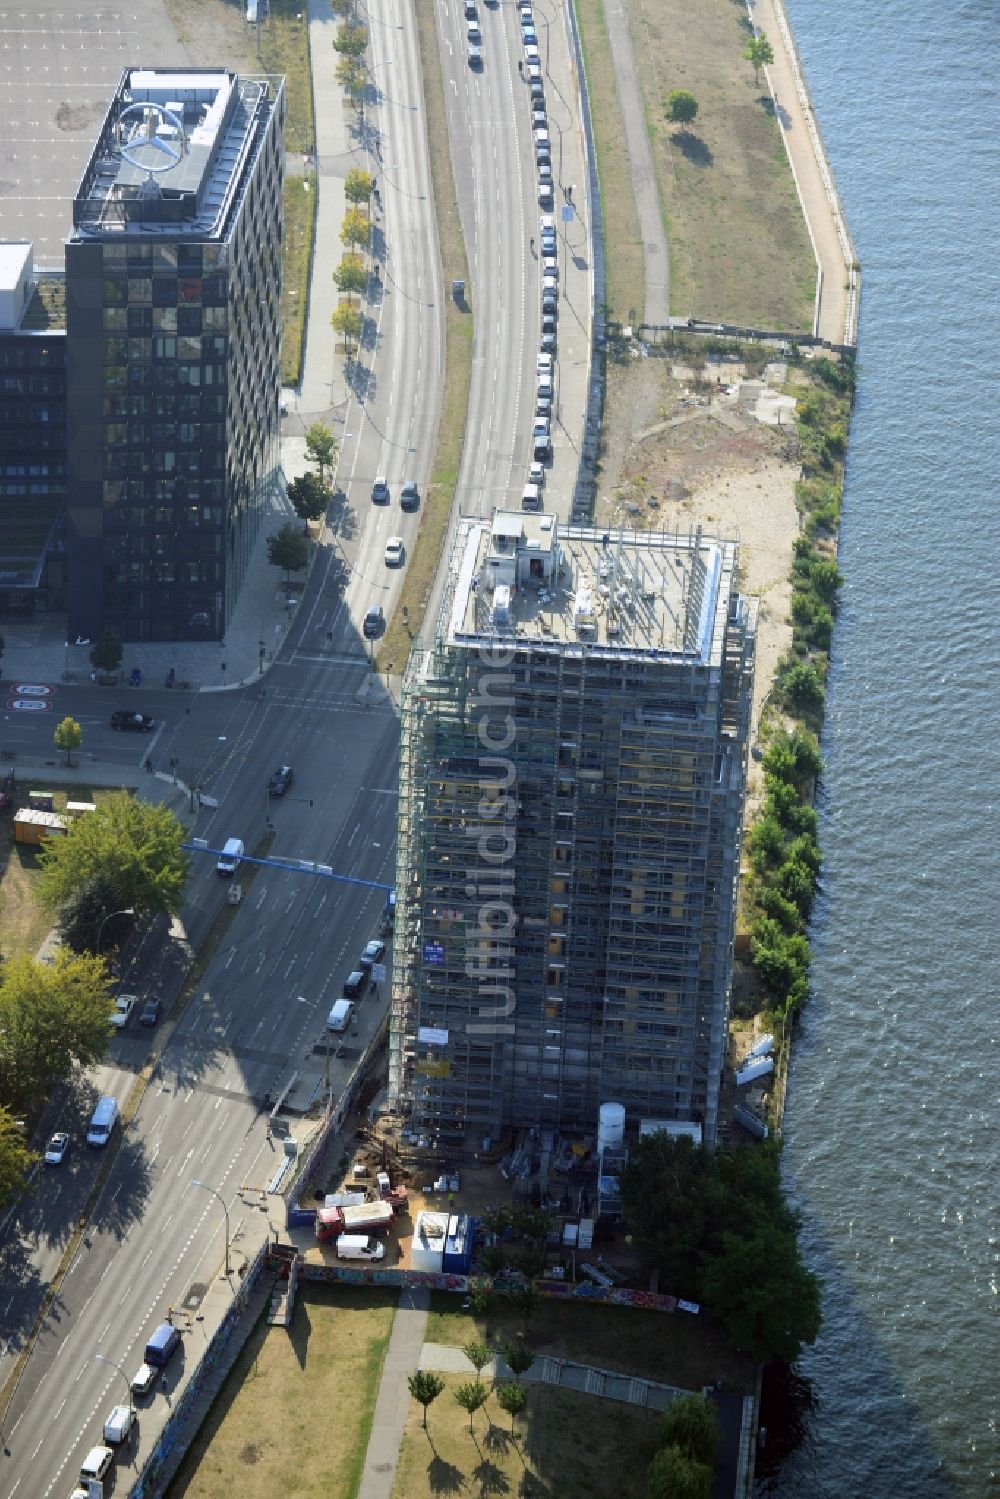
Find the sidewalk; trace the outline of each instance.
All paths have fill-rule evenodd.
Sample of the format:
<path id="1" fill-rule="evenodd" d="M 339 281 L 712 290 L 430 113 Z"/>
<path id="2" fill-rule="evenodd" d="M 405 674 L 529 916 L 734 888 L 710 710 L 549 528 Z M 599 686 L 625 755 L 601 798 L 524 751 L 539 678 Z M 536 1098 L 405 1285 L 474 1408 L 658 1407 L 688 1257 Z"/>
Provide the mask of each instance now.
<path id="1" fill-rule="evenodd" d="M 654 326 L 667 326 L 670 313 L 669 284 L 669 250 L 640 87 L 623 0 L 605 0 L 605 16 L 618 100 L 625 136 L 632 183 L 644 252 L 645 306 L 641 321 Z M 618 309 L 618 315 L 624 319 L 626 309 Z"/>
<path id="2" fill-rule="evenodd" d="M 856 343 L 860 278 L 849 271 L 856 258 L 815 121 L 812 104 L 799 66 L 794 41 L 781 0 L 747 0 L 749 13 L 757 30 L 765 33 L 772 46 L 775 61 L 765 70 L 802 207 L 823 279 L 816 333 L 836 345 Z"/>
<path id="3" fill-rule="evenodd" d="M 429 1292 L 421 1287 L 402 1291 L 395 1318 L 380 1383 L 358 1499 L 391 1499 L 397 1462 L 406 1419 L 410 1405 L 408 1379 L 420 1365 L 430 1301 Z"/>

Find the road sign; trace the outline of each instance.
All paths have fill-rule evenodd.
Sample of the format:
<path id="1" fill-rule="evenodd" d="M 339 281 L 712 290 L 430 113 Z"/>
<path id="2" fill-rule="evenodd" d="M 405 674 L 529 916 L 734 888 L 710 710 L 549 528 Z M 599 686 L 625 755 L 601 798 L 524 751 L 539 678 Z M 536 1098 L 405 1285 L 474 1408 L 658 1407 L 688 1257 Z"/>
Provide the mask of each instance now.
<path id="1" fill-rule="evenodd" d="M 569 223 L 575 218 L 575 210 L 572 203 L 563 203 L 561 210 L 561 218 L 564 223 Z"/>
<path id="2" fill-rule="evenodd" d="M 443 966 L 445 961 L 445 951 L 444 944 L 439 942 L 428 942 L 423 945 L 423 963 L 434 966 Z"/>

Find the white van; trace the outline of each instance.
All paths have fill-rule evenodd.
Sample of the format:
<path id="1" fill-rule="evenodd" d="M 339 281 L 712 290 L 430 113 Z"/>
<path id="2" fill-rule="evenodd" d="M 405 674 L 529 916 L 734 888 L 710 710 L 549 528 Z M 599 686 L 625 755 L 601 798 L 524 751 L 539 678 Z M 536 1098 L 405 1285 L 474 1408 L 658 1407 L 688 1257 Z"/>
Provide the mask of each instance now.
<path id="1" fill-rule="evenodd" d="M 226 842 L 222 853 L 217 862 L 217 871 L 220 876 L 230 876 L 234 875 L 245 852 L 244 842 L 237 838 L 228 838 Z"/>
<path id="2" fill-rule="evenodd" d="M 379 1261 L 385 1257 L 385 1245 L 375 1238 L 364 1235 L 340 1234 L 335 1241 L 336 1252 L 339 1258 L 356 1260 Z"/>
<path id="3" fill-rule="evenodd" d="M 114 1461 L 114 1452 L 110 1447 L 102 1445 L 91 1449 L 81 1466 L 80 1475 L 81 1482 L 86 1485 L 92 1480 L 102 1484 Z"/>
<path id="4" fill-rule="evenodd" d="M 105 1095 L 100 1098 L 94 1111 L 86 1136 L 88 1145 L 102 1147 L 107 1144 L 119 1116 L 119 1106 L 117 1101 L 112 1095 Z"/>
<path id="5" fill-rule="evenodd" d="M 104 1424 L 103 1433 L 104 1440 L 107 1445 L 114 1446 L 119 1445 L 127 1441 L 136 1419 L 134 1408 L 129 1405 L 116 1405 L 111 1411 Z"/>
<path id="6" fill-rule="evenodd" d="M 521 499 L 522 510 L 529 511 L 539 511 L 541 507 L 541 493 L 538 485 L 533 483 L 524 486 Z"/>
<path id="7" fill-rule="evenodd" d="M 327 1027 L 330 1031 L 343 1032 L 347 1029 L 353 1009 L 353 1003 L 345 999 L 339 999 L 332 1008 L 328 1016 Z"/>

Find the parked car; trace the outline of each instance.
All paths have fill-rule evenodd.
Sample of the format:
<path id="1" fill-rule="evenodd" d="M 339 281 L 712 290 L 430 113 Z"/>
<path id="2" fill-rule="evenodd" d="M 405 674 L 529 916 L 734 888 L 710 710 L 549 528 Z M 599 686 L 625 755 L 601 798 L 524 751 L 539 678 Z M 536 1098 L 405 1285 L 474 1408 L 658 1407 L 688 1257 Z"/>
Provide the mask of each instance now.
<path id="1" fill-rule="evenodd" d="M 45 1164 L 55 1166 L 62 1165 L 68 1152 L 70 1144 L 70 1137 L 68 1133 L 62 1132 L 57 1132 L 50 1139 L 46 1148 L 44 1156 Z"/>
<path id="2" fill-rule="evenodd" d="M 367 943 L 362 956 L 374 963 L 383 961 L 386 951 L 386 944 L 383 940 L 373 939 Z"/>
<path id="3" fill-rule="evenodd" d="M 293 778 L 293 768 L 288 765 L 281 765 L 271 776 L 268 783 L 268 795 L 274 797 L 283 796 L 292 782 Z"/>
<path id="4" fill-rule="evenodd" d="M 342 993 L 344 998 L 348 1000 L 357 1000 L 363 997 L 367 991 L 369 980 L 367 974 L 359 968 L 351 972 L 345 980 Z"/>
<path id="5" fill-rule="evenodd" d="M 377 476 L 373 484 L 371 494 L 372 502 L 381 504 L 389 503 L 390 499 L 390 490 L 385 476 Z"/>
<path id="6" fill-rule="evenodd" d="M 545 469 L 539 462 L 532 462 L 529 467 L 528 478 L 528 482 L 537 487 L 544 485 L 545 479 Z"/>
<path id="7" fill-rule="evenodd" d="M 158 997 L 150 997 L 145 1002 L 139 1016 L 139 1024 L 148 1027 L 155 1027 L 159 1022 L 162 1011 L 162 1000 Z"/>
<path id="8" fill-rule="evenodd" d="M 538 162 L 537 168 L 539 184 L 548 183 L 551 187 L 552 179 L 552 173 L 550 161 Z"/>
<path id="9" fill-rule="evenodd" d="M 523 73 L 530 83 L 537 81 L 541 83 L 542 77 L 542 71 L 537 62 L 527 64 Z"/>
<path id="10" fill-rule="evenodd" d="M 368 610 L 363 621 L 363 634 L 366 639 L 376 639 L 383 633 L 385 626 L 385 620 L 382 605 L 373 605 Z"/>
<path id="11" fill-rule="evenodd" d="M 104 1441 L 111 1446 L 117 1446 L 125 1443 L 128 1439 L 136 1420 L 135 1410 L 129 1405 L 117 1405 L 112 1408 L 104 1424 L 103 1433 Z"/>
<path id="12" fill-rule="evenodd" d="M 400 495 L 400 508 L 405 511 L 415 511 L 419 506 L 419 494 L 418 487 L 415 481 L 410 480 L 403 483 Z"/>
<path id="13" fill-rule="evenodd" d="M 530 94 L 533 102 L 544 103 L 544 87 L 540 78 L 533 78 L 529 80 Z"/>
<path id="14" fill-rule="evenodd" d="M 138 1001 L 137 996 L 132 994 L 119 994 L 115 1000 L 115 1009 L 111 1017 L 112 1026 L 119 1030 L 124 1029 Z"/>
<path id="15" fill-rule="evenodd" d="M 154 1387 L 157 1381 L 159 1372 L 157 1368 L 143 1361 L 139 1367 L 132 1379 L 131 1384 L 132 1394 L 142 1397 L 148 1395 Z"/>
<path id="16" fill-rule="evenodd" d="M 545 207 L 553 206 L 554 198 L 552 185 L 550 181 L 539 181 L 538 188 L 538 201 L 540 206 Z"/>
<path id="17" fill-rule="evenodd" d="M 522 37 L 525 44 L 528 45 L 537 46 L 537 34 L 533 23 L 522 17 Z"/>
<path id="18" fill-rule="evenodd" d="M 119 710 L 112 713 L 111 718 L 111 729 L 118 731 L 151 732 L 155 727 L 155 720 L 151 717 L 142 713 Z"/>
<path id="19" fill-rule="evenodd" d="M 397 536 L 389 538 L 386 544 L 384 558 L 386 567 L 396 567 L 401 566 L 404 559 L 405 551 L 403 539 Z"/>
<path id="20" fill-rule="evenodd" d="M 544 277 L 551 277 L 555 278 L 559 275 L 558 268 L 558 261 L 555 256 L 543 255 L 541 263 L 541 270 Z"/>
<path id="21" fill-rule="evenodd" d="M 555 315 L 557 308 L 557 299 L 551 292 L 543 294 L 541 304 L 541 310 L 543 315 Z"/>
<path id="22" fill-rule="evenodd" d="M 540 57 L 537 45 L 533 43 L 529 43 L 525 48 L 525 60 L 530 64 L 535 64 L 540 65 Z"/>
<path id="23" fill-rule="evenodd" d="M 547 374 L 551 374 L 553 366 L 553 356 L 549 353 L 540 350 L 536 360 L 536 371 L 538 375 Z"/>
<path id="24" fill-rule="evenodd" d="M 471 69 L 476 70 L 482 66 L 482 52 L 480 46 L 473 44 L 468 44 L 468 64 Z"/>
<path id="25" fill-rule="evenodd" d="M 532 126 L 538 128 L 547 128 L 547 116 L 545 108 L 543 104 L 533 101 L 532 104 Z"/>

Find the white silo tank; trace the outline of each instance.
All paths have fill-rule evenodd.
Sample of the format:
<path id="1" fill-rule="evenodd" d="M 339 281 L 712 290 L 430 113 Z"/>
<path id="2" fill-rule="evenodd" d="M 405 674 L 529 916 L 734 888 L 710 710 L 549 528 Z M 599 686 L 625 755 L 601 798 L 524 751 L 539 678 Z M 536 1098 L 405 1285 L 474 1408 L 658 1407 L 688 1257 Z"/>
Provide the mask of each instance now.
<path id="1" fill-rule="evenodd" d="M 621 1147 L 624 1141 L 625 1123 L 625 1107 L 617 1102 L 606 1102 L 599 1107 L 598 1146 L 599 1157 L 606 1149 Z"/>

